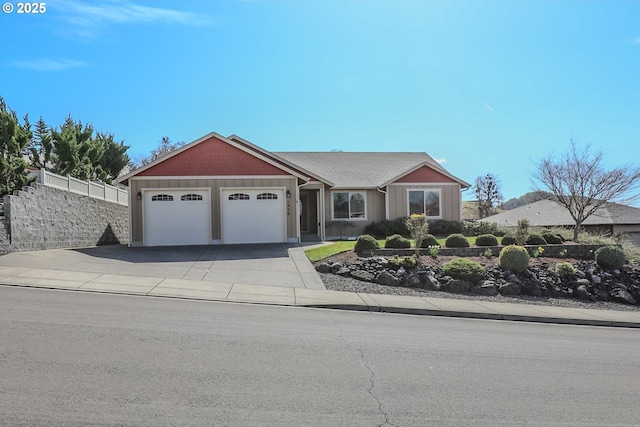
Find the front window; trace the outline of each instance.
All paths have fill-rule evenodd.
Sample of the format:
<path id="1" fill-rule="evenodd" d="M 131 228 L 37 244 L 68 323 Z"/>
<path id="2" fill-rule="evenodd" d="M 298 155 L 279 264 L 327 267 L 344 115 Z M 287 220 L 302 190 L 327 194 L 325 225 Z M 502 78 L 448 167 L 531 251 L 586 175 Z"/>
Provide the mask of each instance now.
<path id="1" fill-rule="evenodd" d="M 362 219 L 366 218 L 366 196 L 364 192 L 334 192 L 332 197 L 333 209 L 333 219 Z"/>
<path id="2" fill-rule="evenodd" d="M 409 216 L 414 214 L 425 215 L 426 217 L 437 218 L 441 218 L 440 195 L 440 190 L 409 190 L 408 194 L 409 204 Z"/>

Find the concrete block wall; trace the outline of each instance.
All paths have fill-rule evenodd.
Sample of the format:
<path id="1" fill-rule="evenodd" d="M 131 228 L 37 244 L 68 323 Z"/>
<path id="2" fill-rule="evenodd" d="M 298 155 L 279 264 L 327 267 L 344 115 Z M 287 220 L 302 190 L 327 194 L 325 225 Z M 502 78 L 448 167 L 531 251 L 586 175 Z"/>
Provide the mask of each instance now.
<path id="1" fill-rule="evenodd" d="M 6 228 L 6 236 L 0 228 L 0 253 L 48 249 L 82 247 L 109 244 L 128 243 L 128 210 L 127 206 L 105 201 L 34 183 L 4 198 Z"/>

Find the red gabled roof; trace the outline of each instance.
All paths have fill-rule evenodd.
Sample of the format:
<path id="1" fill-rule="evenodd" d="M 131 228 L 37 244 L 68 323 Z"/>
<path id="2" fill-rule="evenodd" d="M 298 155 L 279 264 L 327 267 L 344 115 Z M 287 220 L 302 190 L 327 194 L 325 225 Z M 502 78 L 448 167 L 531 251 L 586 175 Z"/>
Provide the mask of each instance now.
<path id="1" fill-rule="evenodd" d="M 431 168 L 426 166 L 422 166 L 414 171 L 405 175 L 398 179 L 393 182 L 398 183 L 409 183 L 438 182 L 450 182 L 455 183 L 456 181 L 452 178 L 445 175 Z"/>

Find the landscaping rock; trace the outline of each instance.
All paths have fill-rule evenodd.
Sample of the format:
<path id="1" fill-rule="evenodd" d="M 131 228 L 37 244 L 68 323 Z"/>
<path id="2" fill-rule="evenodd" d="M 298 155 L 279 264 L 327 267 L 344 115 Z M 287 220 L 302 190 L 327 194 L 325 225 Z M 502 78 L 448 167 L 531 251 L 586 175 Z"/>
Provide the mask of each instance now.
<path id="1" fill-rule="evenodd" d="M 421 280 L 418 274 L 410 274 L 405 280 L 405 285 L 408 287 L 421 287 Z"/>
<path id="2" fill-rule="evenodd" d="M 442 286 L 438 279 L 433 276 L 433 275 L 426 273 L 421 273 L 420 275 L 422 286 L 423 289 L 436 291 L 440 291 Z"/>
<path id="3" fill-rule="evenodd" d="M 576 295 L 575 293 L 576 298 L 584 300 L 591 300 L 596 299 L 592 297 L 592 296 L 589 292 L 587 286 L 583 284 L 580 284 L 576 289 Z"/>
<path id="4" fill-rule="evenodd" d="M 495 282 L 488 280 L 483 280 L 474 285 L 470 288 L 470 292 L 476 294 L 481 295 L 494 296 L 498 294 L 498 287 Z"/>
<path id="5" fill-rule="evenodd" d="M 515 295 L 520 295 L 521 293 L 521 288 L 522 288 L 520 284 L 513 282 L 506 282 L 508 283 L 501 284 L 498 289 L 498 292 L 502 295 L 510 296 Z"/>
<path id="6" fill-rule="evenodd" d="M 327 263 L 320 263 L 316 268 L 317 271 L 321 273 L 331 273 L 333 272 L 332 265 L 331 265 Z"/>
<path id="7" fill-rule="evenodd" d="M 356 271 L 351 271 L 351 277 L 352 277 L 359 280 L 371 282 L 375 279 L 375 275 L 372 273 L 367 271 L 359 270 L 354 270 Z"/>
<path id="8" fill-rule="evenodd" d="M 464 293 L 468 293 L 472 285 L 470 282 L 462 280 L 452 280 L 442 286 L 440 290 L 447 292 L 460 294 Z"/>
<path id="9" fill-rule="evenodd" d="M 376 277 L 375 281 L 376 283 L 389 286 L 398 286 L 400 282 L 400 279 L 399 279 L 388 272 L 387 271 L 383 271 Z"/>
<path id="10" fill-rule="evenodd" d="M 628 304 L 636 305 L 638 303 L 628 291 L 625 287 L 621 286 L 617 286 L 610 291 L 610 295 L 613 300 L 619 301 Z"/>

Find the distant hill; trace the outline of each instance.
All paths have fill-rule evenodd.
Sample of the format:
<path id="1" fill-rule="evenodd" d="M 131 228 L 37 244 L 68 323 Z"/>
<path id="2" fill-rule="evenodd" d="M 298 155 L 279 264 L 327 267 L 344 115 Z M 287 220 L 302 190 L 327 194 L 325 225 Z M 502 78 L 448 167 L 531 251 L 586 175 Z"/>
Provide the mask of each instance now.
<path id="1" fill-rule="evenodd" d="M 532 191 L 534 192 L 529 192 L 517 198 L 510 199 L 503 203 L 501 207 L 505 210 L 509 210 L 517 208 L 540 200 L 549 199 L 553 197 L 552 193 L 541 191 Z"/>

